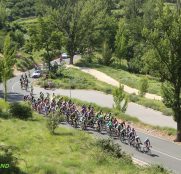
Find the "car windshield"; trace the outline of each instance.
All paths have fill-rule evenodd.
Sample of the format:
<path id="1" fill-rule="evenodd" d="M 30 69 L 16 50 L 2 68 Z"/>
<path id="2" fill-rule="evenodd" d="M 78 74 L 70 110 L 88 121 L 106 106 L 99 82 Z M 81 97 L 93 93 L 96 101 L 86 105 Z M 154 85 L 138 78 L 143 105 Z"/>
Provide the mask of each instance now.
<path id="1" fill-rule="evenodd" d="M 40 70 L 36 70 L 35 73 L 40 73 Z"/>

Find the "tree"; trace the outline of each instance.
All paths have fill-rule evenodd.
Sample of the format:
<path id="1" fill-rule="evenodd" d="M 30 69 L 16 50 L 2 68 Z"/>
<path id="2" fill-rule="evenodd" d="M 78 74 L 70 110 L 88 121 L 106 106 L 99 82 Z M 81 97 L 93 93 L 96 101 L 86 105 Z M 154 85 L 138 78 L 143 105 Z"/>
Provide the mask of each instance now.
<path id="1" fill-rule="evenodd" d="M 114 88 L 112 95 L 113 93 L 113 99 L 115 104 L 114 107 L 115 108 L 120 111 L 125 112 L 127 108 L 128 104 L 128 99 L 125 93 L 124 92 L 124 88 L 121 84 L 120 87 L 115 89 Z"/>
<path id="2" fill-rule="evenodd" d="M 68 53 L 70 56 L 70 64 L 73 64 L 73 59 L 75 52 L 80 48 L 83 52 L 87 52 L 91 53 L 94 47 L 95 44 L 96 46 L 96 41 L 101 42 L 98 40 L 102 31 L 101 30 L 105 24 L 105 20 L 108 16 L 106 10 L 107 9 L 105 1 L 101 0 L 67 0 L 61 7 L 52 11 L 51 15 L 54 26 L 58 28 L 61 32 L 63 32 L 66 38 L 66 46 Z"/>
<path id="3" fill-rule="evenodd" d="M 148 83 L 148 79 L 146 78 L 142 78 L 140 81 L 140 96 L 144 96 L 148 90 L 149 84 Z"/>
<path id="4" fill-rule="evenodd" d="M 154 29 L 150 30 L 147 28 L 143 28 L 143 34 L 147 40 L 148 45 L 149 49 L 153 52 L 151 57 L 149 57 L 150 61 L 148 61 L 150 64 L 150 68 L 152 68 L 161 79 L 168 84 L 166 88 L 163 87 L 164 101 L 167 106 L 171 107 L 174 112 L 174 119 L 177 123 L 177 136 L 175 141 L 181 141 L 181 84 L 181 29 L 181 17 L 180 13 L 178 13 L 176 9 L 170 9 L 167 5 L 166 6 L 162 0 L 157 3 L 157 8 L 158 18 L 154 22 Z"/>
<path id="5" fill-rule="evenodd" d="M 48 18 L 44 19 L 43 18 L 39 18 L 39 21 L 37 26 L 33 26 L 30 30 L 29 32 L 30 34 L 30 43 L 34 44 L 33 45 L 34 50 L 41 50 L 41 49 L 45 50 L 44 57 L 45 60 L 48 65 L 50 71 L 51 66 L 51 63 L 50 63 L 52 59 L 55 55 L 57 51 L 60 52 L 62 43 L 62 33 L 61 33 L 54 28 L 53 27 L 50 22 Z"/>
<path id="6" fill-rule="evenodd" d="M 13 69 L 12 71 L 13 66 L 15 63 L 15 55 L 16 51 L 15 47 L 13 47 L 11 43 L 11 39 L 9 35 L 10 34 L 8 34 L 5 39 L 4 43 L 3 52 L 3 56 L 0 62 L 1 70 L 1 74 L 4 87 L 4 99 L 6 102 L 7 98 L 7 82 L 8 78 L 10 78 L 12 74 Z"/>
<path id="7" fill-rule="evenodd" d="M 112 51 L 109 46 L 107 42 L 108 41 L 104 41 L 102 48 L 102 56 L 101 63 L 103 63 L 103 64 L 108 66 L 109 65 L 112 63 Z"/>

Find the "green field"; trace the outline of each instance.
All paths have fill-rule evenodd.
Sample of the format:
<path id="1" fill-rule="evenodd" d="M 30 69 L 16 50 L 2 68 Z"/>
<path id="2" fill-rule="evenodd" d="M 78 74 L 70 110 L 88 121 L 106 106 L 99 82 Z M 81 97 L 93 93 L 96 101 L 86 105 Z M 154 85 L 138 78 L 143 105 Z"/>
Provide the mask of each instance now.
<path id="1" fill-rule="evenodd" d="M 0 118 L 0 125 L 1 129 L 0 134 L 0 142 L 6 145 L 11 145 L 16 147 L 16 150 L 14 150 L 14 155 L 20 159 L 18 166 L 22 171 L 28 174 L 77 174 L 84 173 L 107 174 L 111 173 L 130 174 L 134 173 L 145 174 L 152 174 L 165 173 L 156 167 L 148 168 L 141 168 L 136 166 L 132 164 L 129 158 L 116 158 L 105 152 L 102 148 L 98 146 L 95 140 L 89 135 L 83 132 L 77 130 L 64 128 L 62 127 L 56 129 L 56 135 L 52 136 L 46 127 L 46 121 L 43 117 L 38 115 L 34 115 L 34 119 L 27 121 L 23 121 L 15 119 L 5 120 Z"/>

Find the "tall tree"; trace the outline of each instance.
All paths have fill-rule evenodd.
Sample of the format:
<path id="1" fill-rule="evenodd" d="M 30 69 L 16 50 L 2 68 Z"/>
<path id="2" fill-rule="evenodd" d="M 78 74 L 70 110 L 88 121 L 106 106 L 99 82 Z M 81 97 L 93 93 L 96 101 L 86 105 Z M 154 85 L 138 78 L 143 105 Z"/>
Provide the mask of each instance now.
<path id="1" fill-rule="evenodd" d="M 71 0 L 67 0 L 62 7 L 59 8 L 53 11 L 52 16 L 52 20 L 54 24 L 59 30 L 63 32 L 66 38 L 66 47 L 68 52 L 70 56 L 70 64 L 73 64 L 73 59 L 74 55 L 77 50 L 77 49 L 81 49 L 85 51 L 91 51 L 94 44 L 93 45 L 94 42 L 96 46 L 96 44 L 95 40 L 98 38 L 102 28 L 105 21 L 104 19 L 107 17 L 106 9 L 106 5 L 105 1 L 101 0 Z"/>
<path id="2" fill-rule="evenodd" d="M 174 119 L 177 123 L 177 134 L 176 141 L 181 141 L 181 84 L 181 17 L 180 13 L 178 13 L 176 9 L 170 9 L 168 5 L 167 7 L 162 0 L 157 3 L 158 18 L 154 22 L 154 29 L 150 30 L 144 27 L 143 33 L 150 49 L 147 51 L 151 53 L 149 59 L 150 68 L 152 68 L 167 85 L 167 87 L 163 87 L 164 102 L 167 106 L 171 107 L 174 112 Z"/>
<path id="3" fill-rule="evenodd" d="M 16 51 L 15 47 L 13 47 L 11 43 L 11 39 L 9 35 L 10 34 L 8 34 L 5 39 L 4 44 L 3 52 L 3 56 L 0 62 L 1 70 L 1 74 L 4 87 L 4 99 L 6 102 L 7 98 L 7 81 L 10 77 L 12 75 L 12 71 L 14 70 L 12 70 L 14 63 L 15 65 L 15 55 Z"/>
<path id="4" fill-rule="evenodd" d="M 44 18 L 39 18 L 39 20 L 38 25 L 32 27 L 29 32 L 30 34 L 30 41 L 33 45 L 34 50 L 39 50 L 43 49 L 45 51 L 43 56 L 44 56 L 45 61 L 48 65 L 50 71 L 50 63 L 53 57 L 56 53 L 58 50 L 60 53 L 62 42 L 62 33 L 61 33 L 55 29 L 53 27 L 50 22 L 48 18 L 42 19 Z"/>

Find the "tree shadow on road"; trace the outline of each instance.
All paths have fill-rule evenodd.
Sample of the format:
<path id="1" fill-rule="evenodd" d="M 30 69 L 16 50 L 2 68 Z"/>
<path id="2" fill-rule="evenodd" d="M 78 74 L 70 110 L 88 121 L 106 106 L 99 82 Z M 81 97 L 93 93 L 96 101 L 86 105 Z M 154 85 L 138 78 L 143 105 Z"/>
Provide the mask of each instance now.
<path id="1" fill-rule="evenodd" d="M 22 101 L 24 96 L 21 94 L 10 92 L 7 94 L 8 102 L 17 102 Z M 0 98 L 4 98 L 3 93 L 2 89 L 1 91 L 0 89 Z"/>

